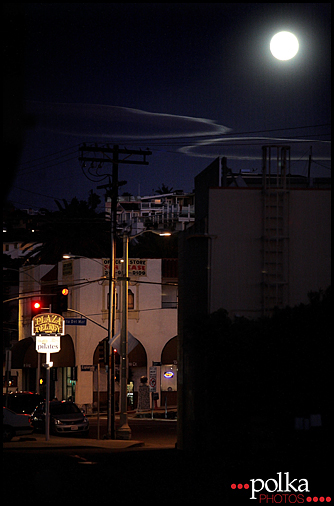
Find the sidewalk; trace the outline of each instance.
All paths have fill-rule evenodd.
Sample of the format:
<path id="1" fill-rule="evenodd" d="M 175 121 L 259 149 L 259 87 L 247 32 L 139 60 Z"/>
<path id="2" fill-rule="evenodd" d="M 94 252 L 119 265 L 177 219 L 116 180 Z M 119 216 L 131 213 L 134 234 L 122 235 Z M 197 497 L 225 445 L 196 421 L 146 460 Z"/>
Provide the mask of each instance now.
<path id="1" fill-rule="evenodd" d="M 99 440 L 95 439 L 71 437 L 62 437 L 51 435 L 49 441 L 45 441 L 45 434 L 34 433 L 28 436 L 21 436 L 15 437 L 9 442 L 3 443 L 3 450 L 36 449 L 51 449 L 53 448 L 58 449 L 84 447 L 97 448 L 101 448 L 109 450 L 123 450 L 131 447 L 140 447 L 145 445 L 144 441 L 130 440 L 113 440 L 101 439 Z"/>
<path id="2" fill-rule="evenodd" d="M 49 441 L 45 441 L 45 434 L 37 433 L 33 432 L 31 435 L 14 437 L 10 442 L 3 443 L 3 450 L 18 450 L 22 449 L 26 450 L 49 449 L 92 448 L 99 448 L 112 451 L 118 451 L 125 450 L 129 448 L 142 447 L 151 448 L 151 445 L 139 440 L 126 440 L 96 439 L 72 437 L 63 437 L 56 435 L 50 435 Z M 165 407 L 159 407 L 153 409 L 153 419 L 161 421 L 172 422 L 176 422 L 177 406 L 168 406 L 167 418 L 165 418 Z M 134 418 L 143 418 L 152 419 L 152 409 L 145 411 L 129 410 L 128 415 L 129 419 Z M 100 411 L 100 417 L 104 419 L 107 415 L 107 411 Z M 97 413 L 95 412 L 89 415 L 85 415 L 89 418 L 97 418 Z M 116 412 L 116 419 L 119 419 L 119 412 Z"/>
<path id="3" fill-rule="evenodd" d="M 153 410 L 153 418 L 156 419 L 177 420 L 177 405 L 173 406 L 168 406 L 167 413 L 165 407 L 155 407 Z M 128 410 L 127 413 L 129 418 L 152 418 L 152 409 L 145 410 L 139 411 L 136 409 Z M 97 411 L 93 411 L 92 413 L 85 415 L 88 417 L 97 417 Z M 100 410 L 100 416 L 107 416 L 107 410 Z M 119 417 L 120 413 L 118 410 L 115 414 L 116 418 Z"/>

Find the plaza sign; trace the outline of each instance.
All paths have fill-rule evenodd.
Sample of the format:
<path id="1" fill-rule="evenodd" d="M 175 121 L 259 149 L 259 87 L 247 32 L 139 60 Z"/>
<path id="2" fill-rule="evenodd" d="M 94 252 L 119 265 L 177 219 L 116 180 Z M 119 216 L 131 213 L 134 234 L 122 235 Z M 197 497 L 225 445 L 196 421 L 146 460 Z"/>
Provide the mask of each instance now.
<path id="1" fill-rule="evenodd" d="M 32 320 L 32 336 L 59 336 L 65 334 L 65 319 L 61 315 L 52 313 L 37 314 Z"/>

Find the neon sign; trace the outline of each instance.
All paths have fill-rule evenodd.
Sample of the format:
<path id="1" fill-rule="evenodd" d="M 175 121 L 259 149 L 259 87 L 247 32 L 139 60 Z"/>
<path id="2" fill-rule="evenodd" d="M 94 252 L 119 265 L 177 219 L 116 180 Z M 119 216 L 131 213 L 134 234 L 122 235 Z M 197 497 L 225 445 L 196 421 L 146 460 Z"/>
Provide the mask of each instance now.
<path id="1" fill-rule="evenodd" d="M 168 379 L 172 378 L 174 375 L 175 374 L 171 371 L 167 371 L 164 373 L 164 377 Z"/>

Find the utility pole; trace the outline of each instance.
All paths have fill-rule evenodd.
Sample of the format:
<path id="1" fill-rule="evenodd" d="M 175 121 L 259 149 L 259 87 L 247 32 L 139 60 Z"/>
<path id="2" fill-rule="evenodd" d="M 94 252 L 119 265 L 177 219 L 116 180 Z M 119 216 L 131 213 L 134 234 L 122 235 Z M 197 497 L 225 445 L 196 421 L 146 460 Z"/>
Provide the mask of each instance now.
<path id="1" fill-rule="evenodd" d="M 311 184 L 311 171 L 312 153 L 312 146 L 310 146 L 308 162 L 308 174 L 307 178 L 308 186 L 309 188 Z"/>
<path id="2" fill-rule="evenodd" d="M 148 150 L 133 150 L 125 148 L 120 149 L 118 145 L 108 146 L 110 145 L 99 146 L 96 144 L 89 146 L 85 143 L 79 147 L 80 154 L 79 161 L 83 163 L 83 169 L 87 161 L 91 163 L 90 174 L 96 163 L 96 178 L 101 177 L 97 170 L 105 163 L 112 163 L 112 168 L 111 181 L 109 175 L 105 176 L 110 180 L 107 184 L 96 187 L 106 189 L 106 196 L 111 198 L 110 224 L 111 228 L 110 259 L 109 284 L 108 332 L 108 346 L 107 351 L 109 359 L 107 380 L 108 384 L 108 413 L 107 438 L 115 439 L 115 413 L 114 390 L 114 375 L 110 362 L 111 348 L 110 344 L 115 332 L 114 326 L 115 316 L 115 270 L 116 248 L 117 213 L 118 191 L 118 187 L 126 183 L 118 180 L 118 165 L 123 163 L 125 164 L 148 165 L 145 157 L 153 153 Z M 127 389 L 127 369 L 123 374 L 126 378 L 121 378 L 121 389 Z M 121 361 L 127 363 L 127 355 L 126 357 L 127 346 L 123 346 L 121 352 Z M 134 155 L 141 159 L 128 159 Z M 121 396 L 125 396 L 121 390 Z M 129 437 L 131 437 L 131 431 Z"/>

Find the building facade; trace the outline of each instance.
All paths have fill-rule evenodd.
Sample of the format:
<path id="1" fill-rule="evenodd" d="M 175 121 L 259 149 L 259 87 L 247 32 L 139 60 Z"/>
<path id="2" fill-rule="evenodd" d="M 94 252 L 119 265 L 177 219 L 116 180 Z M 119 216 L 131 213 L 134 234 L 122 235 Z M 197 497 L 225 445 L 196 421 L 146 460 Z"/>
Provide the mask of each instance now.
<path id="1" fill-rule="evenodd" d="M 118 226 L 122 228 L 131 225 L 133 234 L 137 234 L 148 228 L 159 228 L 179 231 L 185 229 L 190 223 L 194 222 L 195 216 L 195 198 L 194 193 L 185 193 L 181 190 L 151 196 L 119 196 L 118 200 L 117 215 Z M 106 205 L 106 213 L 110 214 L 110 199 L 108 198 Z"/>
<path id="2" fill-rule="evenodd" d="M 244 316 L 251 318 L 271 315 L 275 307 L 280 308 L 308 302 L 307 293 L 327 288 L 331 282 L 331 187 L 329 179 L 313 179 L 311 184 L 307 178 L 289 175 L 282 161 L 275 170 L 264 162 L 264 174 L 224 174 L 221 160 L 217 159 L 195 178 L 196 206 L 196 217 L 194 225 L 180 235 L 183 245 L 195 241 L 206 242 L 205 255 L 201 257 L 192 246 L 184 261 L 193 265 L 194 276 L 202 261 L 207 272 L 205 312 L 209 314 L 221 308 L 226 309 L 231 317 Z M 188 283 L 190 279 L 181 272 L 182 282 Z"/>
<path id="3" fill-rule="evenodd" d="M 308 302 L 308 293 L 327 289 L 331 283 L 331 195 L 330 180 L 319 180 L 290 175 L 288 168 L 288 147 L 275 146 L 263 148 L 263 174 L 232 174 L 226 165 L 226 160 L 218 158 L 195 178 L 196 211 L 194 225 L 179 234 L 179 300 L 178 323 L 178 444 L 180 448 L 191 449 L 200 432 L 203 447 L 212 445 L 215 437 L 215 410 L 205 405 L 208 394 L 215 386 L 206 384 L 204 363 L 207 349 L 211 344 L 200 335 L 197 329 L 209 315 L 220 309 L 224 309 L 232 320 L 239 317 L 254 319 L 264 316 L 270 316 L 276 308 L 282 308 Z M 219 356 L 210 367 L 220 367 Z"/>
<path id="4" fill-rule="evenodd" d="M 43 360 L 34 350 L 35 345 L 31 336 L 31 301 L 39 298 L 46 307 L 55 304 L 60 288 L 66 286 L 69 291 L 67 299 L 67 310 L 62 313 L 66 320 L 65 335 L 61 339 L 61 351 L 50 356 L 54 363 L 51 395 L 61 399 L 72 398 L 79 406 L 83 406 L 88 412 L 96 405 L 99 391 L 101 405 L 106 404 L 107 388 L 107 376 L 104 363 L 101 359 L 101 341 L 107 337 L 109 289 L 108 277 L 109 273 L 109 259 L 73 258 L 59 262 L 56 266 L 50 265 L 28 266 L 20 269 L 20 293 L 27 297 L 20 299 L 19 312 L 19 341 L 13 348 L 13 369 L 17 368 L 19 375 L 19 390 L 38 390 L 43 388 Z M 136 409 L 138 390 L 141 376 L 149 376 L 149 368 L 154 361 L 160 363 L 156 391 L 159 395 L 158 405 L 163 404 L 167 401 L 168 405 L 176 405 L 177 351 L 177 259 L 129 259 L 128 321 L 129 341 L 128 401 L 130 406 Z M 113 345 L 117 351 L 117 337 L 120 333 L 121 319 L 121 287 L 118 281 L 116 287 L 115 341 Z M 119 355 L 115 351 L 115 395 L 117 408 L 119 391 L 118 376 Z M 122 263 L 120 258 L 116 263 L 116 277 L 122 276 Z"/>

